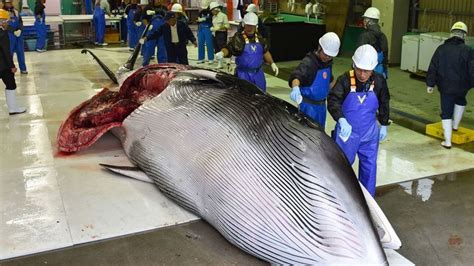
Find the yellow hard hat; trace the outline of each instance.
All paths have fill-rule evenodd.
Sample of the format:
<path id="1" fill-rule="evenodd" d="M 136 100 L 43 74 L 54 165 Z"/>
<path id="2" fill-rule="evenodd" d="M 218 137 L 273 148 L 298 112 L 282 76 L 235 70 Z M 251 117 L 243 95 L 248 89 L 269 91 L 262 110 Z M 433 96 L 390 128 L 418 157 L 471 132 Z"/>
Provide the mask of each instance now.
<path id="1" fill-rule="evenodd" d="M 455 23 L 454 23 L 451 29 L 451 31 L 456 30 L 461 30 L 465 32 L 466 34 L 468 31 L 468 29 L 466 24 L 460 21 L 459 21 Z"/>
<path id="2" fill-rule="evenodd" d="M 2 19 L 6 20 L 10 18 L 10 16 L 9 12 L 3 9 L 0 9 L 0 19 Z"/>

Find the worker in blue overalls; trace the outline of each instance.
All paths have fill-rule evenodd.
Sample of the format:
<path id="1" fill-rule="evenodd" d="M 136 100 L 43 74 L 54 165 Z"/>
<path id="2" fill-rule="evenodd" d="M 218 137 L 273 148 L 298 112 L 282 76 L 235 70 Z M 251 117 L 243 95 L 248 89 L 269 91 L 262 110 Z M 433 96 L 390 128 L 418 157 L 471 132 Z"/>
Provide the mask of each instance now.
<path id="1" fill-rule="evenodd" d="M 126 6 L 125 11 L 126 16 L 127 14 L 127 25 L 128 41 L 129 51 L 133 51 L 137 43 L 138 43 L 139 37 L 137 34 L 137 27 L 134 22 L 135 13 L 137 12 L 137 0 L 131 0 L 130 4 Z"/>
<path id="2" fill-rule="evenodd" d="M 157 39 L 151 39 L 147 40 L 144 44 L 143 52 L 143 66 L 147 66 L 149 63 L 155 52 L 155 49 L 158 48 L 157 55 L 157 59 L 158 63 L 167 63 L 167 54 L 163 36 L 161 36 Z M 158 8 L 154 10 L 146 10 L 146 16 L 142 19 L 145 24 L 151 23 L 151 24 L 147 33 L 147 38 L 151 35 L 161 27 L 165 22 L 164 20 L 165 10 L 161 9 L 162 8 Z"/>
<path id="3" fill-rule="evenodd" d="M 146 26 L 142 21 L 142 17 L 146 16 L 146 11 L 149 7 L 149 1 L 147 0 L 140 0 L 140 2 L 135 13 L 133 20 L 136 26 L 136 32 L 137 40 L 141 39 Z M 141 49 L 141 55 L 144 56 L 144 49 Z"/>
<path id="4" fill-rule="evenodd" d="M 372 46 L 367 44 L 357 48 L 352 58 L 353 62 L 353 69 L 345 73 L 339 77 L 335 85 L 331 90 L 328 97 L 328 111 L 337 123 L 332 135 L 333 138 L 345 154 L 350 164 L 354 163 L 356 153 L 359 159 L 359 170 L 358 179 L 371 195 L 375 196 L 377 159 L 379 142 L 385 139 L 387 135 L 387 127 L 389 124 L 389 103 L 390 97 L 386 81 L 383 75 L 375 72 L 374 70 L 378 63 L 378 57 L 377 52 Z"/>
<path id="5" fill-rule="evenodd" d="M 376 72 L 382 74 L 386 78 L 388 78 L 388 43 L 387 38 L 381 30 L 379 24 L 380 16 L 380 12 L 377 8 L 373 7 L 369 7 L 365 12 L 363 16 L 363 20 L 365 31 L 362 33 L 360 35 L 357 42 L 357 47 L 365 44 L 369 44 L 373 46 L 376 50 L 378 55 L 378 63 L 374 70 Z"/>
<path id="6" fill-rule="evenodd" d="M 95 7 L 93 17 L 93 22 L 95 29 L 96 36 L 94 45 L 103 46 L 109 45 L 108 44 L 104 42 L 105 34 L 106 23 L 105 22 L 105 16 L 106 12 L 110 17 L 110 6 L 107 0 L 96 0 L 95 5 Z"/>
<path id="7" fill-rule="evenodd" d="M 5 0 L 4 9 L 8 11 L 10 15 L 10 18 L 8 23 L 12 31 L 9 31 L 10 48 L 12 56 L 12 58 L 15 52 L 17 54 L 17 58 L 19 65 L 21 75 L 22 74 L 28 74 L 26 69 L 24 47 L 24 41 L 22 35 L 23 24 L 22 19 L 17 10 L 15 10 L 12 4 L 12 0 Z"/>
<path id="8" fill-rule="evenodd" d="M 266 41 L 257 31 L 258 17 L 255 13 L 247 13 L 244 17 L 244 30 L 241 32 L 236 32 L 229 42 L 215 56 L 216 60 L 221 61 L 225 57 L 236 56 L 236 76 L 240 78 L 248 81 L 254 84 L 263 91 L 266 92 L 266 81 L 262 66 L 264 62 L 271 65 L 276 77 L 278 74 L 279 70 L 273 59 Z"/>
<path id="9" fill-rule="evenodd" d="M 46 21 L 46 16 L 44 11 L 45 7 L 44 2 L 45 4 L 45 0 L 37 0 L 36 2 L 34 14 L 35 14 L 35 19 L 34 26 L 36 30 L 37 34 L 36 51 L 40 53 L 45 52 L 46 52 L 45 47 L 46 45 L 47 29 L 45 21 Z"/>
<path id="10" fill-rule="evenodd" d="M 334 85 L 333 81 L 332 68 L 333 58 L 338 54 L 340 46 L 340 39 L 334 32 L 330 32 L 323 35 L 319 40 L 319 45 L 317 49 L 308 53 L 290 76 L 289 81 L 289 85 L 292 89 L 290 96 L 291 100 L 299 104 L 300 111 L 315 121 L 324 129 L 326 121 L 326 99 L 330 89 Z"/>
<path id="11" fill-rule="evenodd" d="M 214 53 L 213 36 L 211 30 L 212 25 L 213 27 L 212 20 L 212 14 L 209 8 L 209 1 L 201 1 L 201 10 L 198 17 L 197 21 L 198 25 L 198 59 L 197 64 L 201 64 L 204 63 L 205 55 L 205 47 L 207 47 L 207 52 L 209 64 L 214 64 Z"/>

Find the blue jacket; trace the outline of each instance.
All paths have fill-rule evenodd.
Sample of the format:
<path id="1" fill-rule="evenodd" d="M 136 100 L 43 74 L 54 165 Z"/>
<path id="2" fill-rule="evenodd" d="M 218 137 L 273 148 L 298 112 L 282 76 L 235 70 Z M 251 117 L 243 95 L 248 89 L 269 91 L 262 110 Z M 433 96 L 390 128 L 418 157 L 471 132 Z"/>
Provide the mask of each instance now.
<path id="1" fill-rule="evenodd" d="M 188 40 L 194 43 L 197 41 L 188 25 L 180 21 L 177 21 L 177 29 L 179 41 L 179 44 L 185 46 Z M 165 44 L 167 48 L 172 46 L 171 37 L 171 28 L 169 24 L 165 23 L 161 26 L 160 26 L 158 30 L 154 32 L 147 36 L 147 39 L 157 39 L 162 36 L 163 36 Z"/>

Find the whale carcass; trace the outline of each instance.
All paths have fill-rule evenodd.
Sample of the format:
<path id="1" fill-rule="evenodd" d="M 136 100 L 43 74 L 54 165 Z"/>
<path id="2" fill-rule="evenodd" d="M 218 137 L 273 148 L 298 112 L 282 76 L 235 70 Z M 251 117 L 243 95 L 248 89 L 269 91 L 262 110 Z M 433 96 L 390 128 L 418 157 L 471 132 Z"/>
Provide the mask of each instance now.
<path id="1" fill-rule="evenodd" d="M 114 116 L 114 120 L 98 119 L 106 123 L 77 122 L 77 120 L 89 121 L 100 114 L 100 95 L 75 109 L 62 126 L 58 134 L 59 150 L 72 152 L 89 145 L 108 129 L 113 128 L 130 160 L 169 197 L 183 207 L 193 212 L 207 221 L 232 243 L 243 250 L 268 262 L 280 264 L 387 264 L 377 229 L 374 225 L 362 190 L 351 167 L 338 147 L 317 125 L 298 112 L 297 108 L 283 101 L 262 92 L 252 84 L 229 75 L 207 71 L 179 69 L 175 66 L 163 66 L 156 74 L 166 78 L 166 86 L 153 96 L 144 98 L 120 116 L 110 111 L 110 101 L 105 109 Z M 88 129 L 86 141 L 78 141 L 81 129 L 78 125 Z M 96 106 L 95 112 L 88 111 L 88 106 Z M 160 71 L 169 71 L 165 76 Z M 156 70 L 161 67 L 151 66 Z"/>

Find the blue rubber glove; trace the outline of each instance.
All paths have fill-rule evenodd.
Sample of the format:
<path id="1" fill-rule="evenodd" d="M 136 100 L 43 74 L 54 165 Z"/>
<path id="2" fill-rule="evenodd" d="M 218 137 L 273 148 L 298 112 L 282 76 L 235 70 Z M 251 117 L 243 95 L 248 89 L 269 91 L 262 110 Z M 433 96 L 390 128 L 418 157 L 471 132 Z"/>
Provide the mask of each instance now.
<path id="1" fill-rule="evenodd" d="M 292 89 L 291 94 L 290 92 L 290 97 L 292 101 L 297 102 L 299 105 L 300 101 L 301 103 L 302 97 L 301 93 L 300 88 L 299 86 L 294 86 Z"/>
<path id="2" fill-rule="evenodd" d="M 338 121 L 340 128 L 341 129 L 339 134 L 342 138 L 347 139 L 350 137 L 352 131 L 352 127 L 344 117 L 340 117 Z"/>
<path id="3" fill-rule="evenodd" d="M 380 128 L 379 137 L 379 141 L 383 141 L 387 136 L 388 132 L 387 134 L 387 126 L 381 126 Z"/>

